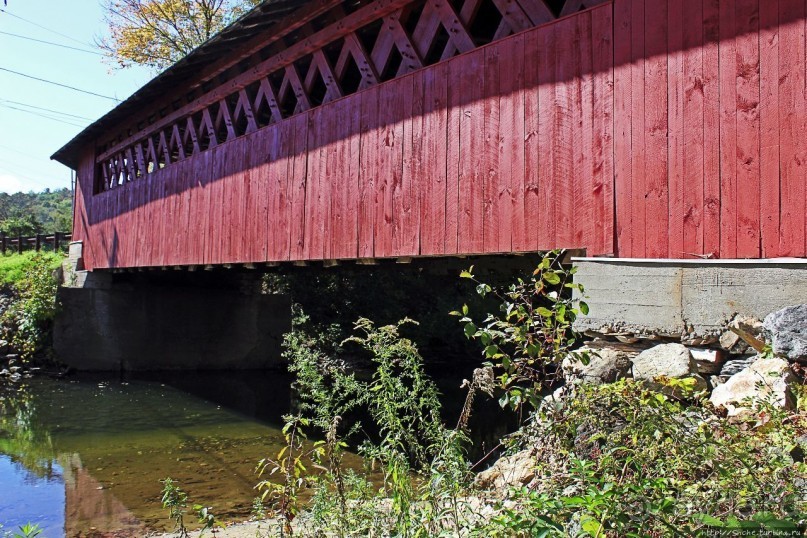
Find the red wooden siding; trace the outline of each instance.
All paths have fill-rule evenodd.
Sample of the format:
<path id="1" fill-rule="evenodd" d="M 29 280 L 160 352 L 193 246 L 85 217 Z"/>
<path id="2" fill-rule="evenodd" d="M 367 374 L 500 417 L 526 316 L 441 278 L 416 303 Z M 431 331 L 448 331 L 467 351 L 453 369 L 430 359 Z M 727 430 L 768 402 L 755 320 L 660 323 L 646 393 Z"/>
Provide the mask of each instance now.
<path id="1" fill-rule="evenodd" d="M 805 0 L 673 0 L 657 2 L 646 0 L 614 0 L 615 36 L 615 169 L 617 245 L 620 257 L 689 258 L 699 255 L 720 258 L 754 258 L 807 255 L 805 240 L 805 76 Z"/>
<path id="2" fill-rule="evenodd" d="M 613 200 L 604 162 L 612 152 L 611 116 L 612 86 L 609 54 L 600 50 L 611 42 L 611 5 L 607 5 L 489 45 L 300 114 L 158 170 L 115 189 L 84 197 L 92 221 L 81 237 L 94 245 L 93 268 L 364 258 L 532 251 L 562 243 L 602 254 L 612 253 Z M 552 218 L 536 218 L 534 207 L 554 208 Z M 527 155 L 560 155 L 554 160 L 527 159 Z"/>
<path id="3" fill-rule="evenodd" d="M 198 153 L 111 190 L 92 194 L 95 155 L 87 154 L 79 171 L 74 238 L 84 240 L 85 264 L 90 268 L 130 267 L 525 252 L 555 248 L 584 248 L 589 255 L 664 258 L 752 258 L 807 255 L 807 211 L 805 121 L 807 117 L 806 34 L 807 0 L 617 0 L 514 35 L 303 112 Z"/>

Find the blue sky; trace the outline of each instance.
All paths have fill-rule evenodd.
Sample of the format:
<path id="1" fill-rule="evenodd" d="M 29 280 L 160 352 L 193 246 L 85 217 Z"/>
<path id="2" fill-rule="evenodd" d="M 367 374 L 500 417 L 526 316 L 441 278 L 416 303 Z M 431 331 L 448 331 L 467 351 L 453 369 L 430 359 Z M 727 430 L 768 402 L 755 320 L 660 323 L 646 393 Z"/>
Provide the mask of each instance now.
<path id="1" fill-rule="evenodd" d="M 120 99 L 127 97 L 151 78 L 154 74 L 145 68 L 114 69 L 98 55 L 45 44 L 6 35 L 10 33 L 98 52 L 93 43 L 105 30 L 101 0 L 8 0 L 0 16 L 0 69 L 7 69 Z M 70 169 L 49 159 L 52 154 L 89 124 L 115 106 L 115 101 L 92 96 L 25 78 L 0 70 L 0 192 L 40 191 L 46 188 L 56 189 L 70 186 Z M 42 108 L 73 115 L 67 116 L 42 110 Z"/>

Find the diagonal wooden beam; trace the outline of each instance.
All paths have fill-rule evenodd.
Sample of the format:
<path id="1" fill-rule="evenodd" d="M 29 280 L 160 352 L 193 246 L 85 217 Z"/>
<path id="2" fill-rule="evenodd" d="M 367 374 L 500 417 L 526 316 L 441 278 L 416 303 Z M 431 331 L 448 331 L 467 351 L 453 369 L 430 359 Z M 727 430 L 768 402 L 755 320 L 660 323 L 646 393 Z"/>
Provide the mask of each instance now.
<path id="1" fill-rule="evenodd" d="M 236 109 L 236 116 L 238 117 L 240 113 L 245 115 L 247 122 L 247 126 L 246 133 L 251 133 L 257 130 L 258 128 L 248 94 L 244 88 L 239 91 L 239 100 Z"/>
<path id="2" fill-rule="evenodd" d="M 127 178 L 128 181 L 132 181 L 137 177 L 133 153 L 132 148 L 127 148 L 126 153 Z"/>
<path id="3" fill-rule="evenodd" d="M 375 68 L 369 59 L 369 55 L 361 42 L 353 32 L 345 36 L 343 46 L 341 50 L 335 66 L 334 71 L 339 80 L 343 80 L 348 62 L 352 59 L 355 63 L 360 74 L 361 80 L 357 90 L 361 90 L 373 86 L 379 82 L 379 76 Z"/>
<path id="4" fill-rule="evenodd" d="M 501 14 L 503 19 L 514 33 L 522 31 L 532 27 L 533 23 L 516 0 L 493 0 L 494 5 Z"/>
<path id="5" fill-rule="evenodd" d="M 179 160 L 183 160 L 186 157 L 183 144 L 179 130 L 178 124 L 174 124 L 172 130 L 171 143 L 172 149 L 174 145 L 177 149 Z"/>
<path id="6" fill-rule="evenodd" d="M 188 116 L 185 133 L 185 137 L 189 137 L 192 143 L 192 154 L 196 154 L 200 152 L 200 146 L 198 141 L 197 130 L 193 122 L 192 116 Z"/>
<path id="7" fill-rule="evenodd" d="M 165 165 L 168 166 L 171 162 L 170 154 L 167 141 L 164 130 L 161 130 L 159 136 L 159 149 L 162 153 Z"/>
<path id="8" fill-rule="evenodd" d="M 473 50 L 476 46 L 468 30 L 458 14 L 447 0 L 434 0 L 434 4 L 442 23 L 455 47 L 462 53 Z"/>
<path id="9" fill-rule="evenodd" d="M 253 110 L 259 110 L 263 99 L 266 103 L 271 113 L 273 122 L 277 122 L 282 121 L 283 117 L 279 107 L 277 94 L 275 92 L 269 81 L 264 76 L 260 80 L 260 84 L 253 106 Z"/>
<path id="10" fill-rule="evenodd" d="M 145 176 L 148 172 L 148 167 L 143 151 L 143 147 L 142 143 L 139 143 L 134 146 L 140 176 Z"/>
<path id="11" fill-rule="evenodd" d="M 284 79 L 284 83 L 288 83 L 296 98 L 297 102 L 295 109 L 295 113 L 305 111 L 311 108 L 311 104 L 300 77 L 296 67 L 293 63 L 285 67 L 286 75 Z"/>
<path id="12" fill-rule="evenodd" d="M 474 20 L 481 5 L 481 0 L 465 0 L 460 10 L 459 16 L 460 20 L 466 27 L 471 26 L 472 21 Z M 445 60 L 453 56 L 459 50 L 454 41 L 450 39 L 447 44 L 441 55 L 440 61 Z"/>
<path id="13" fill-rule="evenodd" d="M 384 24 L 388 25 L 389 29 L 393 36 L 395 44 L 402 57 L 402 61 L 396 76 L 401 76 L 424 66 L 423 59 L 417 50 L 409 36 L 404 29 L 401 23 L 401 17 L 404 11 L 402 10 L 389 15 L 383 19 Z"/>
<path id="14" fill-rule="evenodd" d="M 208 149 L 216 146 L 219 142 L 217 138 L 215 130 L 209 110 L 209 108 L 205 108 L 202 113 L 202 119 L 199 126 L 199 136 L 201 136 L 202 131 L 206 129 L 208 136 L 209 140 Z"/>
<path id="15" fill-rule="evenodd" d="M 226 140 L 228 141 L 236 138 L 236 133 L 233 124 L 231 113 L 226 99 L 219 100 L 219 106 L 215 124 L 220 127 L 222 120 L 227 132 L 227 136 Z"/>

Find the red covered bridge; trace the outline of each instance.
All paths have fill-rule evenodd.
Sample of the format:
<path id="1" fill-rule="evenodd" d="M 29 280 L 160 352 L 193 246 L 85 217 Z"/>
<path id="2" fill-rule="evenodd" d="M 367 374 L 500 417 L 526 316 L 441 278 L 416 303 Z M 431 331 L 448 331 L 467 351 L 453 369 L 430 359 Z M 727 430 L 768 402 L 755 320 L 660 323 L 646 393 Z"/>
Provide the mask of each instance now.
<path id="1" fill-rule="evenodd" d="M 584 248 L 588 254 L 645 258 L 763 258 L 807 255 L 806 219 L 807 0 L 277 0 L 264 3 L 133 95 L 58 151 L 53 157 L 78 171 L 74 239 L 83 242 L 84 265 L 89 269 L 527 252 L 555 248 Z"/>

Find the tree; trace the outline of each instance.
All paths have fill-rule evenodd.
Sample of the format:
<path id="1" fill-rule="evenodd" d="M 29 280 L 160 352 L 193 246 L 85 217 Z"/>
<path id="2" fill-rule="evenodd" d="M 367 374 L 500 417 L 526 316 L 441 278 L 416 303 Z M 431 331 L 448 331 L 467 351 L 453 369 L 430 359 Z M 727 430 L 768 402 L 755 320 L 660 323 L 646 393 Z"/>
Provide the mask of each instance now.
<path id="1" fill-rule="evenodd" d="M 109 29 L 108 34 L 100 38 L 97 44 L 104 51 L 111 62 L 122 69 L 136 64 L 150 67 L 156 70 L 163 70 L 185 56 L 231 22 L 262 1 L 260 0 L 105 0 L 105 20 Z"/>

